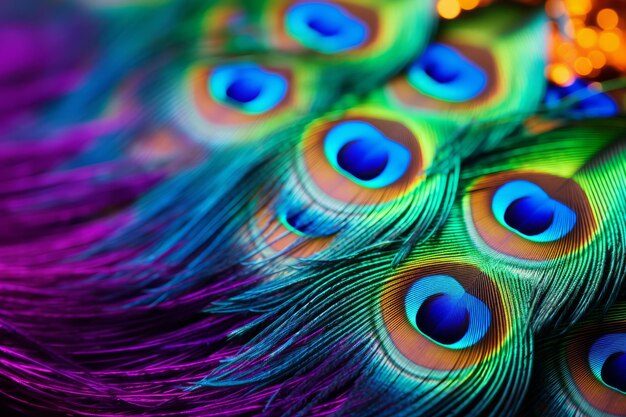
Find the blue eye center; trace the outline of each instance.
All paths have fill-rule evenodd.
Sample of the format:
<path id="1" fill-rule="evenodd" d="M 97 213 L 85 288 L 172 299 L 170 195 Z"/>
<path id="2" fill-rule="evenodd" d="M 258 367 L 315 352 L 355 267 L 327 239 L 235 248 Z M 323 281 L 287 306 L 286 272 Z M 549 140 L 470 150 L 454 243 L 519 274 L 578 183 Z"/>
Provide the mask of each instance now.
<path id="1" fill-rule="evenodd" d="M 418 309 L 416 317 L 416 323 L 419 330 L 424 334 L 439 343 L 446 345 L 451 345 L 461 340 L 468 333 L 470 322 L 469 313 L 463 302 L 442 293 L 429 296 Z"/>
<path id="2" fill-rule="evenodd" d="M 608 385 L 625 394 L 626 394 L 626 352 L 616 352 L 609 356 L 604 363 L 601 370 L 601 376 L 603 381 Z"/>
<path id="3" fill-rule="evenodd" d="M 477 97 L 486 89 L 488 80 L 487 73 L 479 66 L 454 49 L 441 43 L 434 43 L 429 46 L 420 57 L 408 69 L 407 78 L 410 84 L 421 93 L 439 100 L 454 102 L 464 102 Z"/>
<path id="4" fill-rule="evenodd" d="M 287 213 L 285 220 L 289 226 L 305 235 L 310 235 L 314 230 L 314 221 L 309 215 L 308 217 L 303 209 L 298 211 L 292 211 Z"/>
<path id="5" fill-rule="evenodd" d="M 306 47 L 319 52 L 329 54 L 350 51 L 364 44 L 370 35 L 367 25 L 348 11 L 338 5 L 329 2 L 319 1 L 303 1 L 290 8 L 285 15 L 285 25 L 289 34 L 296 40 Z"/>
<path id="6" fill-rule="evenodd" d="M 568 234 L 576 224 L 576 213 L 566 205 L 554 199 L 539 186 L 531 182 L 523 180 L 515 180 L 505 184 L 498 189 L 493 196 L 492 203 L 493 214 L 500 224 L 524 238 L 534 242 L 549 242 L 557 240 Z"/>
<path id="7" fill-rule="evenodd" d="M 523 197 L 513 201 L 506 209 L 504 217 L 505 222 L 512 228 L 524 235 L 529 236 L 536 236 L 546 231 L 553 222 L 554 214 L 554 205 L 550 203 L 552 200 L 540 195 L 532 195 L 527 197 Z"/>
<path id="8" fill-rule="evenodd" d="M 390 185 L 402 177 L 408 170 L 411 160 L 411 153 L 407 148 L 387 137 L 373 125 L 360 121 L 347 121 L 336 125 L 327 133 L 324 143 L 324 153 L 331 165 L 340 173 L 359 185 L 370 188 L 380 188 Z"/>
<path id="9" fill-rule="evenodd" d="M 280 104 L 286 96 L 288 91 L 288 83 L 286 78 L 280 74 L 263 68 L 255 63 L 235 63 L 218 66 L 214 69 L 208 83 L 209 90 L 216 101 L 245 113 L 260 114 L 271 110 Z"/>
<path id="10" fill-rule="evenodd" d="M 337 156 L 337 161 L 340 167 L 359 179 L 365 181 L 372 180 L 379 176 L 384 170 L 387 165 L 389 158 L 385 145 L 375 140 L 364 138 L 351 141 L 342 146 Z"/>
<path id="11" fill-rule="evenodd" d="M 455 68 L 451 66 L 442 65 L 436 62 L 431 61 L 424 64 L 423 68 L 425 73 L 431 78 L 437 82 L 442 84 L 446 84 L 451 82 L 457 78 L 459 74 Z"/>
<path id="12" fill-rule="evenodd" d="M 316 31 L 321 35 L 325 37 L 330 37 L 338 35 L 341 30 L 341 26 L 337 23 L 341 23 L 336 20 L 329 19 L 325 19 L 324 16 L 314 16 L 316 15 L 310 17 L 307 23 L 310 28 Z"/>
<path id="13" fill-rule="evenodd" d="M 285 194 L 280 200 L 275 208 L 278 220 L 289 230 L 298 235 L 310 238 L 330 236 L 335 234 L 340 230 L 340 226 L 330 218 L 330 220 L 321 213 L 304 205 L 298 201 L 297 197 L 290 194 Z"/>
<path id="14" fill-rule="evenodd" d="M 253 78 L 249 78 L 241 77 L 243 78 L 236 79 L 230 84 L 226 90 L 226 95 L 231 99 L 239 103 L 248 103 L 259 97 L 262 91 L 262 83 L 258 80 Z"/>
<path id="15" fill-rule="evenodd" d="M 447 275 L 433 275 L 418 280 L 410 287 L 405 298 L 405 308 L 406 316 L 412 326 L 422 334 L 434 342 L 450 349 L 463 349 L 478 343 L 487 333 L 491 325 L 491 312 L 483 301 L 466 291 L 464 287 L 455 279 Z"/>

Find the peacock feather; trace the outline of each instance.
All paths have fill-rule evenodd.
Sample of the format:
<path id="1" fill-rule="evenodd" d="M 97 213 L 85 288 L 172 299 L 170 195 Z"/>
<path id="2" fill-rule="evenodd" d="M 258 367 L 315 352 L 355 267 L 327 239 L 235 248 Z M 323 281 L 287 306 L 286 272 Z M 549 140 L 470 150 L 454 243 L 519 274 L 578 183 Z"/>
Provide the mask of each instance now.
<path id="1" fill-rule="evenodd" d="M 579 315 L 601 294 L 615 293 L 621 280 L 622 268 L 620 249 L 623 245 L 624 227 L 618 220 L 623 209 L 621 205 L 624 188 L 621 182 L 624 160 L 623 146 L 620 141 L 624 136 L 624 122 L 619 118 L 612 123 L 597 121 L 576 124 L 538 135 L 532 139 L 522 136 L 521 143 L 503 148 L 484 158 L 485 166 L 481 163 L 466 170 L 468 177 L 467 193 L 463 200 L 465 222 L 472 245 L 486 257 L 485 261 L 497 262 L 508 270 L 515 280 L 529 286 L 529 290 L 536 299 L 533 303 L 541 322 L 558 318 L 558 304 L 564 305 L 572 314 Z M 602 136 L 594 125 L 602 127 Z M 581 289 L 579 282 L 586 283 Z"/>
<path id="2" fill-rule="evenodd" d="M 577 124 L 535 137 L 515 138 L 476 161 L 467 161 L 457 199 L 444 226 L 434 236 L 414 249 L 394 270 L 395 248 L 371 250 L 341 262 L 314 264 L 296 271 L 283 280 L 266 282 L 230 300 L 217 303 L 214 312 L 242 314 L 248 310 L 264 312 L 250 330 L 255 334 L 250 343 L 203 382 L 207 387 L 252 383 L 263 386 L 281 381 L 299 381 L 302 372 L 328 372 L 321 350 L 349 357 L 366 355 L 368 360 L 344 371 L 350 381 L 346 400 L 338 414 L 403 415 L 418 410 L 426 415 L 514 415 L 531 378 L 532 335 L 554 322 L 571 322 L 608 294 L 616 294 L 623 272 L 621 230 L 607 208 L 616 208 L 615 216 L 620 217 L 623 188 L 619 183 L 624 167 L 623 141 L 625 121 L 616 119 L 613 126 L 604 121 L 601 136 L 594 121 Z M 594 133 L 594 142 L 584 135 L 587 130 Z M 519 211 L 532 214 L 520 217 Z M 584 289 L 577 283 L 586 281 Z"/>
<path id="3" fill-rule="evenodd" d="M 575 325 L 557 339 L 548 337 L 542 343 L 540 352 L 543 359 L 538 365 L 538 373 L 541 377 L 541 391 L 536 390 L 537 415 L 590 416 L 621 416 L 625 414 L 624 357 L 624 344 L 626 335 L 624 325 L 624 302 L 618 302 L 609 309 L 598 309 Z"/>
<path id="4" fill-rule="evenodd" d="M 466 103 L 465 118 L 453 123 L 448 109 L 440 108 L 438 113 L 418 111 L 386 98 L 398 78 L 394 78 L 382 87 L 374 90 L 361 102 L 326 113 L 307 124 L 286 158 L 278 160 L 276 196 L 252 204 L 252 213 L 263 212 L 270 216 L 265 224 L 259 224 L 257 215 L 246 215 L 253 218 L 243 237 L 253 241 L 253 252 L 266 252 L 260 257 L 274 259 L 276 251 L 299 251 L 298 246 L 310 246 L 316 250 L 305 249 L 308 258 L 323 247 L 338 255 L 346 248 L 363 247 L 378 241 L 406 239 L 408 247 L 433 232 L 449 208 L 451 192 L 455 190 L 461 161 L 471 155 L 475 146 L 488 140 L 493 142 L 499 129 L 515 130 L 516 121 L 500 121 L 498 126 L 471 130 L 468 126 L 474 121 L 478 125 L 490 123 L 496 115 L 489 115 L 489 107 L 474 103 Z M 524 49 L 519 63 L 504 53 L 497 60 L 502 79 L 494 82 L 512 95 L 519 84 L 535 78 L 542 62 L 543 51 L 539 47 Z M 534 36 L 541 36 L 541 31 L 532 31 L 543 20 L 531 13 L 516 19 L 523 29 L 510 33 L 495 51 L 510 51 L 516 43 L 527 39 L 526 30 Z M 540 90 L 536 99 L 529 98 L 527 103 L 510 103 L 509 115 L 523 114 L 539 105 Z M 365 224 L 371 229 L 366 239 L 354 231 Z M 494 102 L 491 108 L 497 108 L 501 117 L 508 111 Z M 460 75 L 464 74 L 466 67 L 459 67 Z M 469 27 L 480 27 L 476 22 Z M 446 66 L 445 58 L 439 65 Z M 496 54 L 490 50 L 484 54 Z"/>
<path id="5" fill-rule="evenodd" d="M 626 414 L 626 343 L 624 289 L 626 234 L 626 147 L 624 34 L 626 19 L 617 3 L 608 1 L 368 0 L 7 0 L 0 4 L 0 332 L 0 414 L 10 416 L 190 416 L 373 416 L 618 417 Z"/>
<path id="6" fill-rule="evenodd" d="M 423 53 L 407 66 L 402 73 L 390 80 L 384 88 L 371 93 L 370 99 L 412 114 L 416 117 L 434 119 L 447 124 L 452 122 L 462 126 L 472 123 L 484 125 L 494 141 L 510 132 L 528 113 L 536 110 L 543 94 L 543 69 L 545 65 L 545 15 L 536 9 L 495 6 L 443 24 L 434 40 Z M 498 24 L 484 24 L 497 19 Z"/>

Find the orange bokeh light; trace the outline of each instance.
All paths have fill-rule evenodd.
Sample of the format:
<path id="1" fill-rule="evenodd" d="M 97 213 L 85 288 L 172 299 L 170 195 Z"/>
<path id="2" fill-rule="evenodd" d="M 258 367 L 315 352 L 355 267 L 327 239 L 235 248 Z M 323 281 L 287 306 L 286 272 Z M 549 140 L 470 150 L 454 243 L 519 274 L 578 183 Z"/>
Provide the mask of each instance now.
<path id="1" fill-rule="evenodd" d="M 549 62 L 548 77 L 555 83 L 562 84 L 566 78 L 566 69 L 569 74 L 575 74 L 590 81 L 611 79 L 626 71 L 626 18 L 622 17 L 617 0 L 546 0 L 545 5 L 547 14 L 553 19 L 551 24 L 552 28 L 551 32 L 552 44 Z"/>
<path id="2" fill-rule="evenodd" d="M 596 19 L 599 26 L 604 29 L 612 29 L 617 27 L 619 21 L 619 17 L 616 11 L 612 9 L 603 9 L 598 12 Z"/>
<path id="3" fill-rule="evenodd" d="M 440 0 L 437 4 L 437 10 L 440 16 L 446 19 L 452 19 L 458 16 L 461 12 L 461 6 L 457 0 Z"/>

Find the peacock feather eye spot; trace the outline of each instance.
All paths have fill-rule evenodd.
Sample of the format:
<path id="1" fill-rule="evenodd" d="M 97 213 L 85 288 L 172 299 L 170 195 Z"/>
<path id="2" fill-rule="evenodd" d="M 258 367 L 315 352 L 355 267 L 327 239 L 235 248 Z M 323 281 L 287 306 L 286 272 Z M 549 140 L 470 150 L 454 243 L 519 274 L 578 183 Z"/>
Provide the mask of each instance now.
<path id="1" fill-rule="evenodd" d="M 447 348 L 456 349 L 463 349 L 478 343 L 486 334 L 491 324 L 491 314 L 489 308 L 482 300 L 467 292 L 463 286 L 453 277 L 445 275 L 436 275 L 423 278 L 412 285 L 405 298 L 405 309 L 407 318 L 416 330 L 434 342 Z"/>
<path id="2" fill-rule="evenodd" d="M 474 182 L 466 198 L 467 206 L 466 224 L 478 244 L 485 244 L 499 253 L 512 258 L 539 261 L 544 261 L 567 256 L 590 242 L 597 230 L 596 219 L 585 190 L 573 179 L 550 174 L 530 171 L 513 170 L 505 173 L 496 173 L 484 176 Z"/>
<path id="3" fill-rule="evenodd" d="M 385 136 L 380 130 L 368 123 L 360 121 L 348 121 L 337 124 L 327 134 L 324 141 L 324 152 L 327 159 L 334 168 L 343 175 L 359 185 L 370 188 L 382 188 L 395 182 L 406 173 L 411 161 L 411 153 L 406 147 Z"/>
<path id="4" fill-rule="evenodd" d="M 551 197 L 539 186 L 531 182 L 522 180 L 516 180 L 505 183 L 495 193 L 492 200 L 492 212 L 500 224 L 524 238 L 534 242 L 549 242 L 557 240 L 565 236 L 573 229 L 576 223 L 576 213 L 569 207 Z"/>
<path id="5" fill-rule="evenodd" d="M 380 298 L 380 312 L 383 323 L 380 334 L 384 349 L 398 365 L 407 366 L 420 377 L 429 375 L 433 371 L 447 377 L 449 373 L 473 367 L 493 356 L 503 345 L 511 330 L 507 297 L 500 286 L 481 270 L 469 263 L 445 262 L 436 262 L 412 266 L 392 275 L 384 286 Z"/>
<path id="6" fill-rule="evenodd" d="M 479 66 L 451 47 L 440 43 L 434 43 L 427 48 L 422 55 L 409 67 L 407 77 L 410 84 L 425 95 L 441 100 L 453 102 L 464 102 L 476 98 L 486 89 L 488 81 L 487 73 Z"/>
<path id="7" fill-rule="evenodd" d="M 297 212 L 293 212 L 288 214 L 285 218 L 286 222 L 292 227 L 306 234 L 307 228 L 311 225 L 311 221 L 308 221 L 308 219 L 304 218 L 302 210 Z"/>
<path id="8" fill-rule="evenodd" d="M 364 109 L 313 121 L 305 128 L 299 148 L 302 156 L 302 169 L 297 171 L 298 176 L 302 176 L 302 181 L 311 181 L 312 190 L 322 193 L 334 210 L 345 207 L 361 206 L 368 211 L 373 207 L 402 199 L 425 179 L 425 152 L 430 152 L 432 143 L 427 132 L 422 130 L 410 120 L 398 120 L 395 116 L 375 118 L 371 116 L 375 109 Z M 381 108 L 381 114 L 386 111 Z"/>
<path id="9" fill-rule="evenodd" d="M 295 259 L 303 259 L 311 257 L 325 250 L 330 246 L 339 230 L 336 223 L 320 220 L 323 215 L 296 203 L 292 200 L 283 199 L 279 199 L 265 203 L 259 200 L 253 218 L 243 230 L 244 235 L 248 237 L 254 251 L 253 259 L 278 261 L 281 265 L 290 264 Z M 276 259 L 277 255 L 281 255 L 282 259 Z"/>
<path id="10" fill-rule="evenodd" d="M 369 32 L 366 24 L 341 6 L 329 2 L 317 1 L 301 2 L 289 8 L 285 16 L 285 25 L 289 34 L 304 46 L 316 51 L 329 54 L 350 51 L 362 45 L 368 40 Z"/>
<path id="11" fill-rule="evenodd" d="M 209 81 L 208 89 L 218 102 L 246 113 L 259 114 L 272 110 L 286 97 L 288 90 L 288 82 L 283 75 L 266 69 L 254 63 L 235 63 L 218 66 L 214 69 Z"/>
<path id="12" fill-rule="evenodd" d="M 573 325 L 559 341 L 557 345 L 545 344 L 543 352 L 548 355 L 557 355 L 555 359 L 544 362 L 547 386 L 556 386 L 562 389 L 562 395 L 552 395 L 549 403 L 551 415 L 624 416 L 626 409 L 626 323 L 624 315 L 626 304 L 619 302 L 607 309 L 598 309 L 586 318 Z"/>
<path id="13" fill-rule="evenodd" d="M 335 223 L 331 222 L 325 221 L 325 217 L 315 210 L 309 209 L 288 199 L 284 199 L 278 205 L 276 209 L 278 220 L 290 231 L 300 236 L 312 238 L 332 236 L 338 232 L 339 228 Z"/>
<path id="14" fill-rule="evenodd" d="M 601 377 L 605 384 L 619 391 L 624 394 L 626 394 L 626 352 L 623 351 L 614 353 L 607 358 L 602 367 L 601 372 Z"/>
<path id="15" fill-rule="evenodd" d="M 439 343 L 445 345 L 450 345 L 455 343 L 462 339 L 469 329 L 469 313 L 463 304 L 458 300 L 443 293 L 439 293 L 428 297 L 419 308 L 416 317 L 417 329 L 430 338 Z"/>
<path id="16" fill-rule="evenodd" d="M 561 86 L 553 84 L 549 85 L 545 95 L 544 101 L 547 108 L 554 110 L 558 110 L 560 106 L 564 105 L 571 100 L 573 102 L 571 107 L 563 109 L 564 112 L 575 118 L 596 117 L 609 117 L 614 116 L 619 113 L 619 106 L 610 96 L 603 92 L 592 90 L 583 80 L 577 79 L 568 86 Z"/>
<path id="17" fill-rule="evenodd" d="M 589 349 L 588 358 L 590 369 L 595 378 L 611 389 L 617 391 L 621 394 L 626 394 L 626 333 L 610 333 L 598 337 Z"/>

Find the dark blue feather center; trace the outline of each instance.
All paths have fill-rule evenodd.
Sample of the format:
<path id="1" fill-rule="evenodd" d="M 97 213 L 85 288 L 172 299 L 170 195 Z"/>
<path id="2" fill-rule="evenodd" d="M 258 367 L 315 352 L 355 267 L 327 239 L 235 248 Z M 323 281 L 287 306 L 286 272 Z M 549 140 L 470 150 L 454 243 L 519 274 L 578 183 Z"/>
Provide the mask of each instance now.
<path id="1" fill-rule="evenodd" d="M 607 358 L 602 367 L 601 374 L 603 381 L 608 385 L 626 394 L 626 352 L 616 352 Z"/>
<path id="2" fill-rule="evenodd" d="M 554 216 L 554 206 L 549 198 L 539 195 L 533 195 L 520 198 L 512 202 L 507 208 L 504 215 L 505 222 L 512 228 L 527 236 L 533 236 L 538 235 L 544 232 L 551 226 Z"/>
<path id="3" fill-rule="evenodd" d="M 457 342 L 463 338 L 468 331 L 470 323 L 469 313 L 465 304 L 458 299 L 443 293 L 439 293 L 431 296 L 421 305 L 417 313 L 416 320 L 416 324 L 421 332 L 435 341 L 442 344 L 449 345 Z"/>
<path id="4" fill-rule="evenodd" d="M 247 77 L 241 77 L 234 80 L 226 89 L 226 95 L 234 101 L 241 103 L 248 103 L 258 98 L 262 91 L 263 87 L 263 83 L 259 80 L 249 76 Z"/>
<path id="5" fill-rule="evenodd" d="M 325 37 L 330 37 L 338 35 L 342 31 L 341 23 L 338 19 L 334 19 L 324 18 L 326 16 L 312 15 L 307 22 L 307 25 L 321 35 Z"/>
<path id="6" fill-rule="evenodd" d="M 364 181 L 371 180 L 378 177 L 385 169 L 389 160 L 389 155 L 383 142 L 364 138 L 360 138 L 348 142 L 342 146 L 337 156 L 337 162 L 340 167 L 355 177 Z"/>
<path id="7" fill-rule="evenodd" d="M 442 65 L 441 63 L 434 61 L 427 61 L 424 65 L 424 72 L 434 80 L 440 83 L 445 84 L 454 81 L 459 75 L 458 69 L 454 66 L 450 65 Z"/>
<path id="8" fill-rule="evenodd" d="M 295 229 L 304 234 L 314 234 L 315 231 L 314 222 L 311 216 L 307 216 L 304 210 L 300 211 L 293 211 L 287 214 L 286 218 L 285 218 L 288 224 Z"/>

